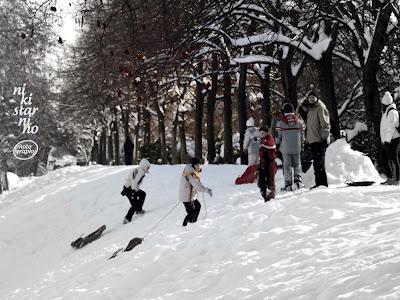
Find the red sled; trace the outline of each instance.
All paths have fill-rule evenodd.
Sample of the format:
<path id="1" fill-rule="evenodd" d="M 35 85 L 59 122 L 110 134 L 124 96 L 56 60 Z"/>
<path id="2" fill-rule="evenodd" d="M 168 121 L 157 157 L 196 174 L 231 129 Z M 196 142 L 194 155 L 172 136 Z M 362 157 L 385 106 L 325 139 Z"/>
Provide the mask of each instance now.
<path id="1" fill-rule="evenodd" d="M 242 184 L 248 184 L 253 183 L 257 180 L 258 176 L 258 165 L 250 165 L 252 166 L 248 166 L 244 173 L 235 180 L 235 184 L 237 185 Z"/>

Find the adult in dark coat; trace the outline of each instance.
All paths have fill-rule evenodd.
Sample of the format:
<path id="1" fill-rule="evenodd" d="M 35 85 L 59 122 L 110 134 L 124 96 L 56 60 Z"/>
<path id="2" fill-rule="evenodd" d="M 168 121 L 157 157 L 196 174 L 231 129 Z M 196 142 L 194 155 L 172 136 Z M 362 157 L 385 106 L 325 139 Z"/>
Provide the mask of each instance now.
<path id="1" fill-rule="evenodd" d="M 127 136 L 124 144 L 124 148 L 125 164 L 128 165 L 132 165 L 133 163 L 133 157 L 134 145 L 131 140 L 129 136 Z"/>

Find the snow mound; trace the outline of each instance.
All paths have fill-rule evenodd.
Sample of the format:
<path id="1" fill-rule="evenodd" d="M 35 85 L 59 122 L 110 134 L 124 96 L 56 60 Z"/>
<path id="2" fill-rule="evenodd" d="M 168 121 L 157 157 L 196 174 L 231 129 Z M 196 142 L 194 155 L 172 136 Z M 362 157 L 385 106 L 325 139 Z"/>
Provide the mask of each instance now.
<path id="1" fill-rule="evenodd" d="M 29 183 L 33 180 L 31 177 L 24 177 L 20 178 L 17 174 L 11 172 L 7 172 L 7 176 L 9 188 L 9 190 L 12 190 L 23 186 Z"/>
<path id="2" fill-rule="evenodd" d="M 331 144 L 327 149 L 325 162 L 328 179 L 328 184 L 338 184 L 343 183 L 348 180 L 355 181 L 370 181 L 381 182 L 382 180 L 369 157 L 358 151 L 353 150 L 350 146 L 344 139 L 340 139 Z"/>

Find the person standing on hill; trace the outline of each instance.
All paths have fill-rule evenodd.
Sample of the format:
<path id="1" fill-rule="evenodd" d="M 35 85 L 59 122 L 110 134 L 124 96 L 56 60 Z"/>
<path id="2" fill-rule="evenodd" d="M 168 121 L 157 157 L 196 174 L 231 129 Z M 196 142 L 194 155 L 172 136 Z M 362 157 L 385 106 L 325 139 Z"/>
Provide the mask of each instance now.
<path id="1" fill-rule="evenodd" d="M 277 166 L 275 161 L 276 157 L 276 147 L 275 140 L 273 136 L 270 131 L 269 127 L 264 126 L 260 128 L 261 141 L 261 145 L 259 151 L 260 158 L 259 169 L 259 175 L 258 186 L 260 189 L 261 194 L 265 202 L 275 198 L 276 191 L 275 182 L 275 177 Z"/>
<path id="2" fill-rule="evenodd" d="M 151 165 L 149 161 L 145 158 L 140 161 L 139 167 L 134 168 L 132 172 L 130 172 L 125 181 L 124 187 L 121 193 L 122 196 L 127 196 L 130 202 L 131 206 L 124 220 L 124 224 L 131 222 L 133 214 L 136 212 L 136 214 L 142 214 L 146 212 L 142 208 L 146 197 L 146 193 L 140 189 L 140 187 L 146 174 L 149 170 Z"/>
<path id="3" fill-rule="evenodd" d="M 245 132 L 243 147 L 244 151 L 247 151 L 248 155 L 248 166 L 242 175 L 235 179 L 235 184 L 247 184 L 255 182 L 258 176 L 259 151 L 261 138 L 258 129 L 254 127 L 254 118 L 249 118 L 246 123 L 247 128 Z"/>
<path id="4" fill-rule="evenodd" d="M 325 153 L 330 141 L 330 129 L 331 129 L 329 113 L 324 103 L 316 97 L 315 92 L 311 91 L 308 95 L 307 99 L 302 102 L 302 109 L 307 112 L 306 119 L 306 141 L 309 145 L 312 153 L 315 178 L 315 187 L 322 186 L 328 186 L 327 177 L 325 169 Z"/>
<path id="5" fill-rule="evenodd" d="M 383 151 L 383 160 L 386 174 L 388 178 L 384 184 L 391 185 L 398 185 L 400 178 L 400 165 L 399 161 L 400 141 L 400 134 L 398 130 L 399 124 L 399 113 L 394 103 L 390 92 L 386 91 L 381 101 L 383 109 L 380 126 L 380 135 Z"/>
<path id="6" fill-rule="evenodd" d="M 197 200 L 197 196 L 198 192 L 205 192 L 212 196 L 212 190 L 206 187 L 201 183 L 200 178 L 201 167 L 199 159 L 196 157 L 191 160 L 191 164 L 186 165 L 182 174 L 180 184 L 179 195 L 180 201 L 182 201 L 186 210 L 187 214 L 183 222 L 183 226 L 187 226 L 187 223 L 195 223 L 197 219 L 200 212 L 201 206 L 200 202 Z"/>
<path id="7" fill-rule="evenodd" d="M 283 157 L 283 170 L 285 183 L 285 187 L 281 190 L 290 191 L 292 190 L 292 172 L 293 174 L 295 187 L 298 189 L 303 187 L 301 172 L 302 171 L 301 164 L 301 152 L 304 141 L 304 126 L 302 120 L 295 114 L 293 105 L 289 103 L 285 103 L 283 106 L 283 115 L 282 119 L 278 121 L 276 126 L 277 136 L 276 144 L 280 145 L 279 149 Z"/>
<path id="8" fill-rule="evenodd" d="M 247 128 L 245 132 L 244 140 L 243 145 L 243 149 L 248 152 L 248 165 L 250 166 L 255 165 L 259 163 L 259 152 L 260 142 L 261 138 L 259 130 L 254 126 L 254 120 L 251 116 L 247 121 L 246 124 Z"/>
<path id="9" fill-rule="evenodd" d="M 125 142 L 123 146 L 124 148 L 124 152 L 125 164 L 128 165 L 132 165 L 133 163 L 133 157 L 134 145 L 131 140 L 129 136 L 126 136 L 126 138 Z"/>

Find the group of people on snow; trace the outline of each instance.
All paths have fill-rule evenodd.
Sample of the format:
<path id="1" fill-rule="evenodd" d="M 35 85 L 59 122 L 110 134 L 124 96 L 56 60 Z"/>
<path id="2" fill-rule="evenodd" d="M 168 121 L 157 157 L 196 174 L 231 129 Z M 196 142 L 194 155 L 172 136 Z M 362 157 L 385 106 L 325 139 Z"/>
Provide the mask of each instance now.
<path id="1" fill-rule="evenodd" d="M 275 160 L 278 148 L 282 158 L 284 181 L 285 186 L 281 190 L 288 191 L 304 187 L 302 180 L 302 170 L 301 159 L 306 147 L 308 152 L 311 152 L 313 161 L 315 178 L 315 186 L 328 186 L 327 178 L 325 168 L 325 153 L 330 140 L 330 124 L 329 113 L 324 103 L 311 91 L 303 102 L 298 107 L 296 112 L 292 104 L 288 103 L 283 104 L 281 114 L 276 123 L 275 130 L 266 126 L 256 129 L 252 117 L 247 122 L 243 147 L 248 153 L 248 159 L 250 167 L 258 164 L 258 185 L 265 202 L 274 198 L 276 193 L 275 180 L 275 175 L 277 168 Z"/>
<path id="2" fill-rule="evenodd" d="M 258 176 L 258 186 L 265 202 L 276 197 L 275 175 L 277 170 L 276 160 L 278 149 L 281 154 L 283 167 L 284 183 L 282 190 L 287 191 L 304 187 L 302 180 L 302 161 L 308 163 L 311 159 L 314 168 L 315 186 L 328 186 L 325 164 L 325 154 L 330 141 L 330 122 L 329 113 L 325 105 L 317 96 L 315 92 L 311 91 L 306 98 L 296 109 L 289 103 L 283 103 L 281 116 L 276 122 L 274 130 L 270 127 L 262 126 L 258 130 L 255 126 L 253 117 L 247 120 L 243 147 L 248 153 L 248 165 L 252 167 L 249 178 L 253 181 Z M 399 152 L 400 148 L 399 115 L 390 93 L 386 91 L 381 101 L 383 105 L 380 131 L 386 174 L 388 178 L 385 184 L 399 184 L 400 174 Z M 212 197 L 212 190 L 204 186 L 200 181 L 201 165 L 200 159 L 195 157 L 184 169 L 181 177 L 179 191 L 179 199 L 183 204 L 187 214 L 182 225 L 186 227 L 188 223 L 195 223 L 200 213 L 201 205 L 197 198 L 199 192 L 207 193 Z M 142 159 L 137 167 L 127 177 L 121 194 L 128 197 L 131 206 L 124 220 L 124 224 L 131 222 L 133 214 L 144 214 L 143 205 L 147 194 L 140 188 L 143 180 L 151 165 L 147 159 Z M 252 173 L 254 169 L 258 172 L 256 177 Z M 235 181 L 242 183 L 246 181 Z"/>

